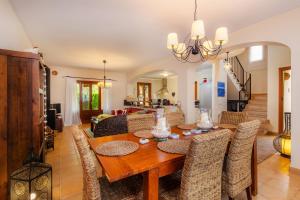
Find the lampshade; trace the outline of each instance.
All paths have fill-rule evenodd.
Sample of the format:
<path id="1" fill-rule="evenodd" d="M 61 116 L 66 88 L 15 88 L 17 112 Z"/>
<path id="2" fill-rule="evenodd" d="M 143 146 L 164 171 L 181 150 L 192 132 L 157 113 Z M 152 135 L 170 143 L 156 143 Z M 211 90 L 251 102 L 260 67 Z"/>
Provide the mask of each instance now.
<path id="1" fill-rule="evenodd" d="M 221 41 L 223 45 L 227 43 L 228 41 L 228 31 L 226 27 L 221 27 L 216 30 L 215 40 L 215 44 L 220 45 L 221 43 Z"/>
<path id="2" fill-rule="evenodd" d="M 210 54 L 211 54 L 211 52 L 213 49 L 213 45 L 211 40 L 207 40 L 203 42 L 203 46 L 205 47 L 204 52 L 205 55 Z M 206 50 L 208 51 L 205 51 Z"/>
<path id="3" fill-rule="evenodd" d="M 183 52 L 184 54 L 185 49 L 186 51 L 186 47 L 185 43 L 179 43 L 176 49 L 177 54 L 175 55 L 179 57 L 180 57 Z"/>
<path id="4" fill-rule="evenodd" d="M 36 162 L 31 162 L 21 167 L 23 168 L 18 169 L 11 174 L 10 179 L 10 188 L 11 186 L 10 192 L 11 200 L 15 200 L 24 199 L 28 200 L 47 199 L 52 199 L 52 168 L 49 164 Z"/>
<path id="5" fill-rule="evenodd" d="M 177 47 L 178 43 L 178 37 L 176 33 L 170 33 L 168 34 L 167 47 L 168 49 L 172 49 Z"/>
<path id="6" fill-rule="evenodd" d="M 106 81 L 102 80 L 98 82 L 98 87 L 103 88 L 111 88 L 112 86 L 112 82 L 109 80 L 104 80 Z"/>
<path id="7" fill-rule="evenodd" d="M 201 20 L 197 20 L 193 22 L 191 32 L 191 39 L 195 40 L 198 39 L 203 39 L 201 38 L 205 37 L 205 33 L 204 22 Z"/>

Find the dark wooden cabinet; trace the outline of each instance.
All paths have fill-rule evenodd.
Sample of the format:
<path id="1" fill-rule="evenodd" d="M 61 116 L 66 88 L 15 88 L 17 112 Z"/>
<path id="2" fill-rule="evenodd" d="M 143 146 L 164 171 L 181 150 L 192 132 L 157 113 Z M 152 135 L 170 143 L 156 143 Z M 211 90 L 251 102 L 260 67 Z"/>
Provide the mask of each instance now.
<path id="1" fill-rule="evenodd" d="M 41 70 L 39 62 L 39 55 L 28 53 L 5 50 L 0 50 L 0 163 L 0 199 L 7 199 L 9 190 L 8 183 L 9 175 L 15 170 L 23 165 L 23 163 L 27 158 L 32 146 L 35 154 L 38 155 L 41 148 L 44 135 L 44 106 L 43 85 L 43 70 Z"/>

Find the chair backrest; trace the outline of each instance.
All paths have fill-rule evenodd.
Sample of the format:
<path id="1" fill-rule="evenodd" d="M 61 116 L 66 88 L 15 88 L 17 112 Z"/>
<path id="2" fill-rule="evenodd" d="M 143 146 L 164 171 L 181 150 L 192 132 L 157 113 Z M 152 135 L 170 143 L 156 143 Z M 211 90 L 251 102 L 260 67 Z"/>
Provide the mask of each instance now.
<path id="1" fill-rule="evenodd" d="M 259 128 L 261 123 L 259 120 L 254 120 L 252 121 L 246 122 L 239 124 L 236 132 L 231 142 L 229 150 L 227 159 L 225 165 L 225 170 L 227 178 L 227 191 L 230 196 L 234 196 L 236 195 L 251 185 L 251 160 L 253 145 Z"/>
<path id="2" fill-rule="evenodd" d="M 181 200 L 221 200 L 221 186 L 222 170 L 223 162 L 228 143 L 230 137 L 231 131 L 227 129 L 225 129 L 206 134 L 200 135 L 194 137 L 192 141 L 188 152 L 186 156 L 182 174 L 180 197 Z"/>
<path id="3" fill-rule="evenodd" d="M 128 132 L 132 132 L 131 133 L 141 130 L 148 130 L 152 129 L 155 124 L 155 118 L 153 113 L 151 114 L 135 114 L 129 115 L 127 116 Z"/>
<path id="4" fill-rule="evenodd" d="M 185 122 L 185 118 L 183 113 L 181 112 L 168 112 L 167 114 L 166 112 L 166 117 L 167 121 L 171 128 L 172 127 L 177 126 L 181 124 L 184 124 Z"/>
<path id="5" fill-rule="evenodd" d="M 239 124 L 247 121 L 247 113 L 245 112 L 236 112 L 222 111 L 220 119 L 220 123 L 223 124 L 230 124 L 237 125 Z"/>
<path id="6" fill-rule="evenodd" d="M 90 150 L 87 140 L 82 132 L 78 131 L 73 133 L 73 137 L 80 155 L 82 165 L 83 173 L 83 198 L 86 200 L 101 200 L 100 185 L 97 178 L 97 173 L 95 163 L 92 156 L 92 152 Z"/>
<path id="7" fill-rule="evenodd" d="M 98 122 L 93 131 L 94 135 L 94 137 L 100 137 L 110 135 L 114 135 L 123 133 L 127 133 L 128 131 L 127 123 L 127 119 L 126 115 L 117 115 L 119 116 L 115 116 L 104 119 Z"/>

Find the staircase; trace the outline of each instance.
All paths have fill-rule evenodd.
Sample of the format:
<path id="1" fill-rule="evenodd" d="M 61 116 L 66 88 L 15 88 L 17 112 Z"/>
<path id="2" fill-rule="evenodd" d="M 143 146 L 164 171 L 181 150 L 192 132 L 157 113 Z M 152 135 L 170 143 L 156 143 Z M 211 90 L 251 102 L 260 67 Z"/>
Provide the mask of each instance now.
<path id="1" fill-rule="evenodd" d="M 239 99 L 235 102 L 237 102 L 237 111 L 247 112 L 249 120 L 259 119 L 262 123 L 258 134 L 267 134 L 270 124 L 268 119 L 267 121 L 267 94 L 251 94 L 251 73 L 246 72 L 243 67 L 238 58 L 239 57 L 232 57 L 225 59 L 231 64 L 231 68 L 226 70 L 228 75 L 235 87 L 239 93 Z"/>
<path id="2" fill-rule="evenodd" d="M 270 124 L 269 120 L 267 118 L 267 94 L 252 94 L 252 96 L 251 100 L 248 101 L 248 103 L 243 111 L 248 113 L 248 120 L 260 119 L 258 120 L 260 120 L 262 124 L 259 131 L 259 134 L 266 134 L 268 131 Z"/>
<path id="3" fill-rule="evenodd" d="M 239 98 L 237 101 L 237 111 L 242 111 L 244 108 L 245 102 L 248 103 L 248 102 L 251 98 L 251 74 L 244 70 L 244 69 L 237 56 L 233 57 L 230 57 L 224 60 L 229 63 L 230 63 L 230 68 L 226 70 L 228 76 L 231 80 L 237 90 L 239 94 Z"/>

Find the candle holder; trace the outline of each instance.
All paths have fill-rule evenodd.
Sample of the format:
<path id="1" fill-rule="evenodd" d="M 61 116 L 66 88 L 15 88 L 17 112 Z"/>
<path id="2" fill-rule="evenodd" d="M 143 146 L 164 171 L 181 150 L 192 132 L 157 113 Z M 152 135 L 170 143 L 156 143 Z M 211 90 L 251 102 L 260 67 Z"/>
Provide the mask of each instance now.
<path id="1" fill-rule="evenodd" d="M 10 177 L 10 194 L 11 200 L 18 200 L 20 199 L 33 200 L 37 199 L 44 200 L 52 199 L 52 169 L 51 165 L 45 163 L 35 162 L 31 162 L 13 172 Z"/>

